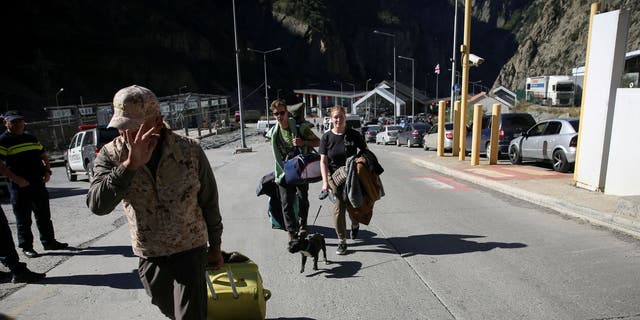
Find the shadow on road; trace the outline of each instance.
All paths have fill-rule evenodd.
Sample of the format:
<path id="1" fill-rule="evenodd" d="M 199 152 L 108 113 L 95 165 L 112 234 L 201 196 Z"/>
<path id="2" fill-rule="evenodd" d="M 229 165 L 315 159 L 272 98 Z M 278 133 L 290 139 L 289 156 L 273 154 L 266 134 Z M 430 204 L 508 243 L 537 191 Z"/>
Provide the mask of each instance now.
<path id="1" fill-rule="evenodd" d="M 101 286 L 110 287 L 118 289 L 142 289 L 143 287 L 140 281 L 138 270 L 136 269 L 128 273 L 97 274 L 93 275 L 79 275 L 51 277 L 46 278 L 39 283 L 44 284 L 53 284 L 74 285 L 97 286 Z"/>
<path id="2" fill-rule="evenodd" d="M 358 261 L 332 261 L 327 265 L 322 262 L 318 262 L 319 269 L 313 273 L 306 276 L 309 277 L 313 277 L 317 275 L 324 274 L 326 278 L 347 278 L 354 277 L 358 271 L 362 268 L 362 263 Z"/>
<path id="3" fill-rule="evenodd" d="M 47 189 L 49 193 L 49 198 L 52 199 L 62 198 L 74 196 L 79 195 L 86 195 L 89 189 L 85 188 L 55 188 L 47 187 Z"/>
<path id="4" fill-rule="evenodd" d="M 132 250 L 131 246 L 91 246 L 76 254 L 79 255 L 93 256 L 100 255 L 121 255 L 125 257 L 135 257 Z"/>
<path id="5" fill-rule="evenodd" d="M 484 236 L 472 235 L 446 234 L 429 234 L 427 235 L 417 235 L 406 237 L 397 237 L 388 239 L 402 257 L 408 257 L 416 255 L 438 255 L 457 254 L 484 251 L 488 251 L 497 248 L 510 249 L 527 247 L 521 243 L 485 242 L 477 242 L 464 239 L 475 238 L 484 238 Z"/>
<path id="6" fill-rule="evenodd" d="M 131 246 L 98 246 L 96 247 L 89 247 L 84 249 L 72 247 L 67 248 L 67 250 L 63 251 L 51 251 L 41 252 L 41 256 L 87 256 L 110 255 L 121 255 L 124 257 L 135 257 L 132 250 Z"/>

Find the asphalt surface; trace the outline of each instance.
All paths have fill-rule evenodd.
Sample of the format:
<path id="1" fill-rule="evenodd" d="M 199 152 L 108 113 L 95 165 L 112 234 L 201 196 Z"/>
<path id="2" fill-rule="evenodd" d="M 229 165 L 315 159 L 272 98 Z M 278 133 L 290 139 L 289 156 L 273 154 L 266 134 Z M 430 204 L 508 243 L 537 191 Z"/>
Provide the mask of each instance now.
<path id="1" fill-rule="evenodd" d="M 371 256 L 339 259 L 334 255 L 335 239 L 329 239 L 329 260 L 337 260 L 327 267 L 320 263 L 320 272 L 310 272 L 311 264 L 307 262 L 307 275 L 297 274 L 299 257 L 282 255 L 287 234 L 264 227 L 265 198 L 253 197 L 256 183 L 246 183 L 247 178 L 272 169 L 268 146 L 260 136 L 247 129 L 247 145 L 254 147 L 253 152 L 233 154 L 240 146 L 239 134 L 211 136 L 201 139 L 218 178 L 225 225 L 225 243 L 234 244 L 226 249 L 240 250 L 258 262 L 265 278 L 265 285 L 275 293 L 268 305 L 268 318 L 321 319 L 340 318 L 340 314 L 363 319 L 454 319 L 461 312 L 443 302 L 438 289 L 429 287 L 429 280 L 412 264 L 411 255 L 399 259 L 388 253 L 403 255 L 403 249 L 390 242 L 374 243 L 373 248 L 366 247 L 359 248 L 371 252 Z M 12 285 L 4 276 L 0 284 L 0 313 L 22 319 L 145 319 L 161 317 L 142 289 L 136 274 L 137 260 L 131 253 L 128 232 L 120 207 L 104 218 L 91 215 L 84 204 L 87 181 L 67 182 L 62 168 L 54 168 L 54 178 L 49 186 L 54 223 L 59 240 L 71 243 L 76 250 L 49 252 L 37 259 L 22 258 L 34 271 L 47 272 L 48 278 L 40 284 L 26 285 Z M 433 151 L 384 146 L 375 151 L 392 153 L 409 162 L 455 179 L 448 185 L 455 185 L 456 181 L 467 181 L 550 209 L 555 212 L 595 224 L 622 235 L 638 236 L 638 197 L 613 197 L 576 188 L 572 183 L 572 175 L 555 173 L 548 167 L 536 165 L 514 166 L 504 163 L 492 167 L 482 161 L 480 166 L 473 167 L 452 157 L 436 157 Z M 329 209 L 320 210 L 317 232 L 332 234 L 331 223 Z M 385 301 L 380 310 L 359 311 L 357 306 L 370 304 L 376 292 L 385 292 Z M 385 228 L 369 228 L 362 233 L 366 239 L 395 238 L 384 233 Z M 313 292 L 323 292 L 327 285 L 335 292 L 335 297 L 316 298 Z M 2 207 L 14 229 L 12 211 L 5 198 Z M 313 199 L 310 215 L 315 215 L 317 207 L 329 205 Z M 254 243 L 274 243 L 282 247 L 266 249 Z M 420 181 L 436 187 L 442 181 L 426 178 Z M 303 311 L 299 305 L 290 305 L 286 301 L 305 301 Z M 418 253 L 430 255 L 434 253 L 413 247 Z M 243 161 L 251 164 L 249 169 L 237 164 Z M 406 292 L 423 292 L 418 298 Z M 409 231 L 399 226 L 398 234 Z M 313 186 L 310 195 L 317 191 L 318 186 Z M 345 305 L 344 298 L 353 300 Z M 384 222 L 393 223 L 394 218 Z"/>

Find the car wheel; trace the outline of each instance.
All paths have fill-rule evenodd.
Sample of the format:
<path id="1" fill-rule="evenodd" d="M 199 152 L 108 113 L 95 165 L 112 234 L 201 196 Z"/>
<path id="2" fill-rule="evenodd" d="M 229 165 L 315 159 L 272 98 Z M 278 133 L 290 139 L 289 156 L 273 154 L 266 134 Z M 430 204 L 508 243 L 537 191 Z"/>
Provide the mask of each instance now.
<path id="1" fill-rule="evenodd" d="M 407 142 L 407 147 L 410 148 L 412 147 L 412 144 L 410 139 L 408 139 Z"/>
<path id="2" fill-rule="evenodd" d="M 402 146 L 401 145 L 399 137 L 397 140 L 396 138 L 396 146 L 398 147 Z"/>
<path id="3" fill-rule="evenodd" d="M 429 147 L 426 142 L 423 142 L 423 149 L 426 151 L 430 150 L 429 149 Z"/>
<path id="4" fill-rule="evenodd" d="M 77 180 L 77 176 L 75 175 L 73 170 L 70 167 L 68 161 L 66 164 L 66 173 L 68 180 L 72 182 Z"/>
<path id="5" fill-rule="evenodd" d="M 509 158 L 511 163 L 514 164 L 521 164 L 522 162 L 522 158 L 519 152 L 517 147 L 514 145 L 512 145 L 509 149 Z"/>
<path id="6" fill-rule="evenodd" d="M 555 150 L 553 153 L 552 162 L 553 160 L 553 168 L 555 171 L 564 173 L 568 172 L 569 168 L 569 164 L 563 151 L 561 150 Z"/>

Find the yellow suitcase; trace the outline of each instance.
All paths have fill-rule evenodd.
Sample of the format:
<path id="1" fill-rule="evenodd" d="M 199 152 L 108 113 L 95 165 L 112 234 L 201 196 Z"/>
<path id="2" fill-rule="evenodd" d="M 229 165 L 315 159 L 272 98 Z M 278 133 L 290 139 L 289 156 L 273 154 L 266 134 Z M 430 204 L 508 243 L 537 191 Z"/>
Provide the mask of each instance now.
<path id="1" fill-rule="evenodd" d="M 208 287 L 208 306 L 207 319 L 233 320 L 236 319 L 265 319 L 266 313 L 266 302 L 270 297 L 272 293 L 268 290 L 263 288 L 263 282 L 257 266 L 253 261 L 241 255 L 236 255 L 247 259 L 244 261 L 238 261 L 243 259 L 234 258 L 237 262 L 227 262 L 227 259 L 220 270 L 208 270 L 206 278 Z"/>

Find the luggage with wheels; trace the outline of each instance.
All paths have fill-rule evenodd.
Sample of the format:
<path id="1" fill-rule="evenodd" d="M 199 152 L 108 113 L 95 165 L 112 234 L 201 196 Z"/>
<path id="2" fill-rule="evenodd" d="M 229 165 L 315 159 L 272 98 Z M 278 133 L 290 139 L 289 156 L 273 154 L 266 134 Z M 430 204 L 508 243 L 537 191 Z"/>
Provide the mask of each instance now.
<path id="1" fill-rule="evenodd" d="M 256 264 L 245 256 L 236 252 L 228 253 L 223 253 L 224 263 L 220 270 L 207 270 L 206 277 L 208 289 L 208 304 L 207 319 L 265 319 L 266 313 L 266 301 L 271 297 L 271 292 L 263 287 L 262 279 Z"/>

